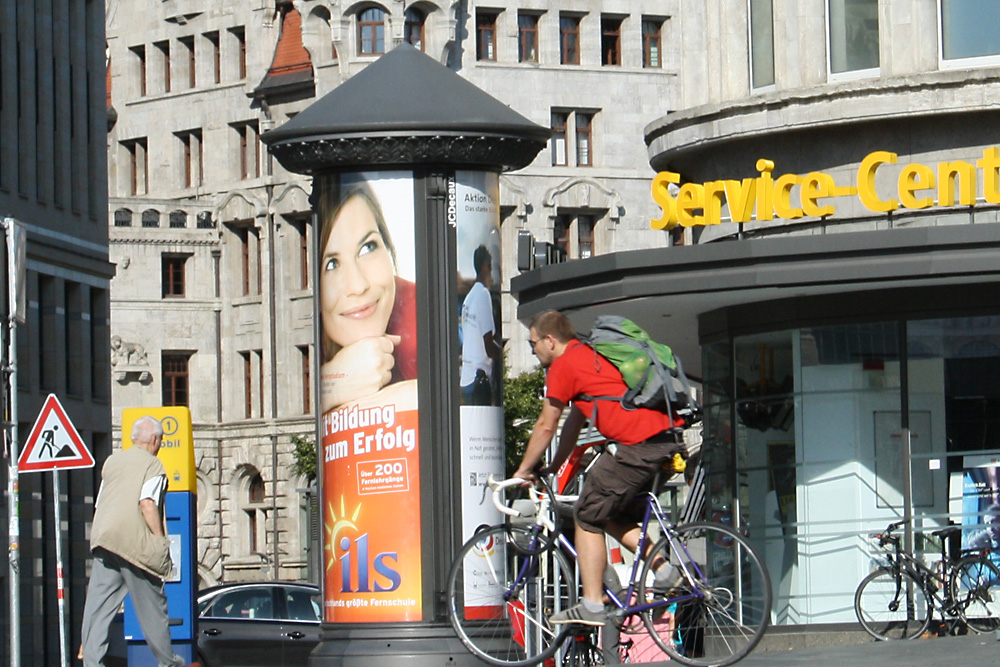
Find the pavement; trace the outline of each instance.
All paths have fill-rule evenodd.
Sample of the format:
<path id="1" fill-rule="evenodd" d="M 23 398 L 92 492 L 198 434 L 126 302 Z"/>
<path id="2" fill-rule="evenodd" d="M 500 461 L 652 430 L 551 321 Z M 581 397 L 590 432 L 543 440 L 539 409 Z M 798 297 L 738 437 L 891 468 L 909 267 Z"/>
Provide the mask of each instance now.
<path id="1" fill-rule="evenodd" d="M 739 667 L 788 667 L 792 666 L 833 667 L 860 665 L 868 667 L 938 667 L 953 665 L 1000 665 L 1000 641 L 992 634 L 978 635 L 948 636 L 921 638 L 908 641 L 872 641 L 858 644 L 841 646 L 813 646 L 782 651 L 755 651 L 738 663 Z"/>

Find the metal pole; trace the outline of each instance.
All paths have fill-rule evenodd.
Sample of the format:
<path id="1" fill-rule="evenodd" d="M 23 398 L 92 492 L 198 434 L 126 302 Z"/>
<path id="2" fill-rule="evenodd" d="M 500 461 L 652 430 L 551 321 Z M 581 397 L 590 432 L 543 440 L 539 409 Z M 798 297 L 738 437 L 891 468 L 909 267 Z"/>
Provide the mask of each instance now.
<path id="1" fill-rule="evenodd" d="M 8 430 L 8 468 L 7 491 L 8 524 L 9 594 L 9 617 L 10 663 L 12 667 L 20 667 L 20 653 L 19 536 L 18 464 L 19 450 L 17 427 L 18 420 L 17 369 L 17 328 L 14 280 L 16 276 L 16 252 L 14 234 L 14 222 L 12 218 L 4 218 L 3 223 L 6 234 L 8 276 L 9 302 L 8 324 L 9 328 L 7 379 L 10 410 L 4 427 Z"/>
<path id="2" fill-rule="evenodd" d="M 55 468 L 52 472 L 53 476 L 53 505 L 55 528 L 55 538 L 57 589 L 57 603 L 59 619 L 60 654 L 60 667 L 68 667 L 66 628 L 65 593 L 62 540 L 60 487 L 59 472 Z"/>
<path id="3" fill-rule="evenodd" d="M 900 420 L 902 448 L 903 496 L 904 548 L 912 553 L 915 548 L 915 538 L 912 491 L 912 433 L 910 428 L 909 409 L 909 396 L 908 379 L 909 375 L 907 342 L 908 338 L 906 320 L 898 322 L 898 341 L 900 372 Z"/>

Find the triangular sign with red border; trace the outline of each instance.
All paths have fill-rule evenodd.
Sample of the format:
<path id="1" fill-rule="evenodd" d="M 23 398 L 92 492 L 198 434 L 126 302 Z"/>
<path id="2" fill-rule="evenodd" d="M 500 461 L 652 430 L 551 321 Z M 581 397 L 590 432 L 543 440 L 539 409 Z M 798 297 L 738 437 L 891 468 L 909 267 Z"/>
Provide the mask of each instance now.
<path id="1" fill-rule="evenodd" d="M 20 455 L 18 469 L 20 473 L 65 469 L 89 468 L 95 466 L 95 461 L 55 395 L 50 393 L 43 406 Z"/>

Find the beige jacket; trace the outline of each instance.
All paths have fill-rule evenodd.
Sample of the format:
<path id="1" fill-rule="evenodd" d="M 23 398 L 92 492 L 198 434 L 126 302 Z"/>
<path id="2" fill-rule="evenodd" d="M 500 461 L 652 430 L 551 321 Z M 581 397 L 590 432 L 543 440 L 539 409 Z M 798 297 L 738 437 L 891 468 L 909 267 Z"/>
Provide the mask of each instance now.
<path id="1" fill-rule="evenodd" d="M 134 565 L 160 578 L 166 577 L 171 569 L 171 562 L 168 537 L 154 535 L 143 518 L 139 505 L 139 496 L 146 481 L 158 475 L 165 475 L 165 468 L 160 460 L 141 447 L 134 446 L 129 449 L 116 452 L 106 460 L 102 472 L 102 483 L 91 531 L 91 549 L 103 548 L 120 556 Z M 162 518 L 163 508 L 161 503 L 160 512 Z"/>

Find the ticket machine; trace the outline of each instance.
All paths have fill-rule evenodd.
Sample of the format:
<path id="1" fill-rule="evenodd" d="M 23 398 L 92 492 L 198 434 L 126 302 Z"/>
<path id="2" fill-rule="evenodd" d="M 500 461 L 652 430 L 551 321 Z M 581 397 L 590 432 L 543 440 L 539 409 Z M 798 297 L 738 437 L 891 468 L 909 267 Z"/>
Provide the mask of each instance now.
<path id="1" fill-rule="evenodd" d="M 197 660 L 197 619 L 196 612 L 197 570 L 196 473 L 190 411 L 185 407 L 165 407 L 161 408 L 132 408 L 123 410 L 122 423 L 122 448 L 130 448 L 132 426 L 141 417 L 150 416 L 161 421 L 164 433 L 158 457 L 164 464 L 168 478 L 168 489 L 165 502 L 165 515 L 174 569 L 164 581 L 167 599 L 171 638 L 174 652 L 189 662 Z M 146 644 L 130 600 L 126 597 L 124 629 L 129 667 L 157 667 L 157 662 Z"/>

